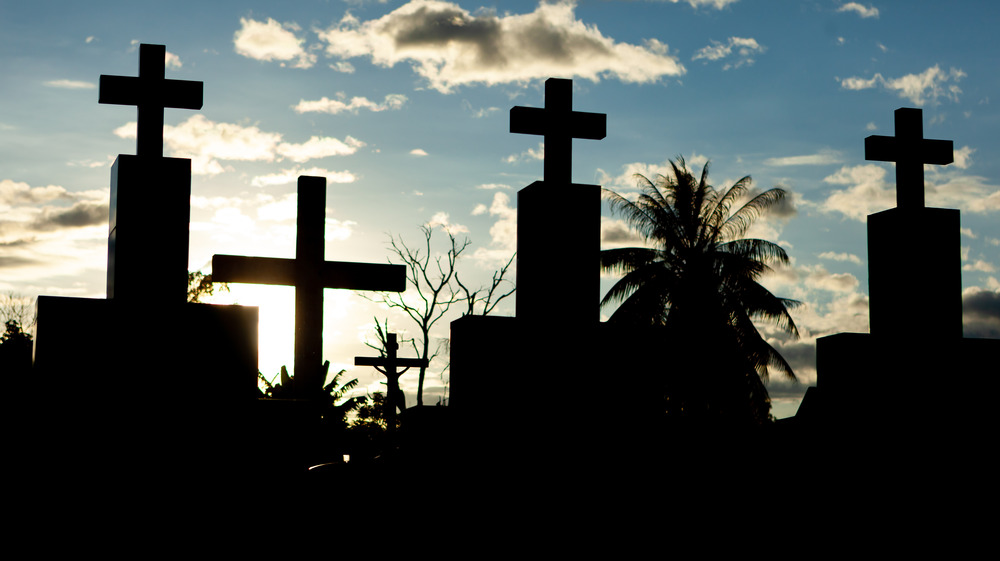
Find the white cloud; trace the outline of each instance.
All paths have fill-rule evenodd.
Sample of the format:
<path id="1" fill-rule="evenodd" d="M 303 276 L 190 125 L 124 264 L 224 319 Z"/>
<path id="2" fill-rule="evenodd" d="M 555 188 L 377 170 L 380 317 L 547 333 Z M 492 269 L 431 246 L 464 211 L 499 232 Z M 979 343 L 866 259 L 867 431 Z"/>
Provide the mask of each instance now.
<path id="1" fill-rule="evenodd" d="M 351 63 L 344 61 L 339 61 L 334 63 L 329 64 L 330 68 L 338 72 L 351 74 L 355 72 L 355 67 Z"/>
<path id="2" fill-rule="evenodd" d="M 417 148 L 418 149 L 414 149 L 409 152 L 412 155 L 420 157 L 427 156 L 428 156 L 428 154 L 425 150 Z"/>
<path id="3" fill-rule="evenodd" d="M 65 79 L 58 79 L 44 82 L 44 85 L 50 87 L 64 89 L 95 89 L 97 85 L 91 82 Z"/>
<path id="4" fill-rule="evenodd" d="M 979 259 L 972 263 L 967 264 L 962 267 L 962 271 L 974 271 L 990 273 L 996 271 L 996 267 L 992 264 L 986 261 Z"/>
<path id="5" fill-rule="evenodd" d="M 27 204 L 35 204 L 49 202 L 58 199 L 72 200 L 74 196 L 61 186 L 51 185 L 40 187 L 32 187 L 24 182 L 19 182 L 4 178 L 0 183 L 0 209 L 16 205 Z"/>
<path id="6" fill-rule="evenodd" d="M 659 0 L 662 1 L 668 1 L 675 4 L 682 1 L 688 4 L 693 8 L 710 7 L 717 9 L 722 9 L 728 5 L 736 2 L 739 0 Z"/>
<path id="7" fill-rule="evenodd" d="M 349 136 L 342 141 L 331 137 L 312 137 L 304 143 L 284 142 L 282 134 L 263 131 L 257 127 L 210 121 L 201 114 L 197 114 L 176 126 L 164 125 L 164 144 L 173 157 L 192 158 L 192 172 L 197 175 L 215 175 L 228 170 L 219 161 L 259 161 L 270 162 L 287 158 L 298 163 L 317 158 L 352 154 L 366 143 Z M 136 123 L 132 121 L 114 130 L 114 134 L 123 138 L 136 138 Z"/>
<path id="8" fill-rule="evenodd" d="M 319 137 L 313 136 L 307 142 L 298 144 L 283 142 L 276 147 L 277 153 L 295 162 L 300 163 L 310 160 L 333 156 L 349 155 L 355 153 L 360 147 L 364 147 L 366 143 L 349 136 L 343 141 L 330 137 Z"/>
<path id="9" fill-rule="evenodd" d="M 754 61 L 753 55 L 764 53 L 767 49 L 752 38 L 731 37 L 724 44 L 713 40 L 711 45 L 702 48 L 693 56 L 691 60 L 700 60 L 715 61 L 725 59 L 729 59 L 723 67 L 724 70 L 735 68 L 745 65 L 752 65 Z"/>
<path id="10" fill-rule="evenodd" d="M 769 158 L 764 161 L 764 165 L 777 166 L 816 165 L 828 165 L 842 162 L 841 154 L 837 151 L 826 149 L 815 154 L 795 156 Z"/>
<path id="11" fill-rule="evenodd" d="M 878 18 L 879 14 L 879 10 L 871 5 L 867 7 L 857 2 L 848 2 L 840 7 L 837 11 L 840 12 L 854 12 L 863 18 Z"/>
<path id="12" fill-rule="evenodd" d="M 956 83 L 967 76 L 965 72 L 953 67 L 946 71 L 941 70 L 940 65 L 935 65 L 918 74 L 910 74 L 897 78 L 886 79 L 879 73 L 868 79 L 857 77 L 850 77 L 839 81 L 844 89 L 855 90 L 871 89 L 880 86 L 887 90 L 895 92 L 902 98 L 907 99 L 919 107 L 927 103 L 937 104 L 941 99 L 958 102 L 958 95 L 963 92 Z"/>
<path id="13" fill-rule="evenodd" d="M 502 192 L 496 192 L 488 209 L 483 205 L 478 205 L 473 212 L 474 216 L 488 211 L 490 216 L 496 217 L 496 221 L 490 228 L 491 241 L 488 247 L 478 247 L 471 257 L 488 269 L 504 265 L 516 249 L 517 233 L 517 209 L 511 206 L 511 200 L 509 194 Z"/>
<path id="14" fill-rule="evenodd" d="M 521 83 L 551 76 L 578 77 L 596 81 L 610 76 L 631 83 L 652 83 L 666 76 L 681 76 L 685 67 L 657 40 L 646 41 L 643 46 L 621 43 L 603 35 L 596 26 L 576 19 L 574 1 L 542 2 L 532 13 L 499 15 L 494 11 L 482 11 L 472 14 L 455 3 L 435 0 L 412 0 L 383 17 L 363 22 L 349 14 L 336 25 L 318 34 L 327 43 L 326 54 L 339 58 L 370 57 L 374 64 L 387 67 L 406 62 L 436 90 L 447 94 L 456 86 L 475 84 Z"/>
<path id="15" fill-rule="evenodd" d="M 505 184 L 493 183 L 487 184 L 481 184 L 476 186 L 476 189 L 489 190 L 495 190 L 502 189 L 507 190 L 511 189 L 511 186 Z"/>
<path id="16" fill-rule="evenodd" d="M 325 96 L 318 100 L 302 100 L 292 108 L 298 113 L 315 112 L 337 114 L 345 111 L 356 112 L 361 108 L 375 112 L 400 109 L 409 99 L 403 94 L 387 94 L 381 104 L 360 96 L 353 97 L 347 102 L 343 101 L 346 97 L 342 92 L 337 95 L 342 99 L 330 99 Z"/>
<path id="17" fill-rule="evenodd" d="M 256 176 L 251 180 L 251 185 L 258 187 L 266 187 L 270 186 L 292 184 L 296 182 L 299 176 L 303 175 L 325 177 L 328 183 L 352 183 L 358 178 L 352 173 L 348 171 L 333 171 L 317 167 L 307 168 L 296 167 L 289 169 L 284 169 L 278 173 Z"/>
<path id="18" fill-rule="evenodd" d="M 822 181 L 847 187 L 835 190 L 818 207 L 825 212 L 838 212 L 850 218 L 864 222 L 869 214 L 894 207 L 896 203 L 895 185 L 887 177 L 887 169 L 875 164 L 866 164 L 857 166 L 845 166 Z M 1000 187 L 990 184 L 986 178 L 972 175 L 962 175 L 957 169 L 951 170 L 937 166 L 925 166 L 925 196 L 928 206 L 947 208 L 959 208 L 964 211 L 979 213 L 1000 211 Z"/>
<path id="19" fill-rule="evenodd" d="M 839 253 L 831 252 L 822 252 L 817 257 L 821 259 L 827 259 L 837 261 L 845 261 L 860 265 L 862 264 L 862 260 L 856 255 L 844 252 Z"/>
<path id="20" fill-rule="evenodd" d="M 182 68 L 182 63 L 178 55 L 170 52 L 165 52 L 165 68 L 176 70 Z"/>
<path id="21" fill-rule="evenodd" d="M 448 213 L 441 211 L 434 214 L 430 220 L 425 225 L 430 228 L 440 227 L 447 232 L 452 234 L 463 233 L 468 233 L 469 229 L 464 225 L 453 223 L 450 220 Z"/>
<path id="22" fill-rule="evenodd" d="M 241 28 L 235 32 L 233 40 L 235 51 L 241 55 L 261 61 L 270 61 L 275 60 L 283 62 L 294 61 L 293 66 L 299 68 L 309 68 L 316 62 L 316 55 L 308 53 L 303 47 L 304 39 L 297 38 L 294 32 L 298 30 L 297 26 L 290 24 L 283 25 L 270 18 L 263 22 L 247 18 L 240 18 Z"/>
<path id="23" fill-rule="evenodd" d="M 506 163 L 516 163 L 522 161 L 528 161 L 535 160 L 540 161 L 544 160 L 544 143 L 540 142 L 537 149 L 529 149 L 519 154 L 511 154 L 502 160 Z"/>

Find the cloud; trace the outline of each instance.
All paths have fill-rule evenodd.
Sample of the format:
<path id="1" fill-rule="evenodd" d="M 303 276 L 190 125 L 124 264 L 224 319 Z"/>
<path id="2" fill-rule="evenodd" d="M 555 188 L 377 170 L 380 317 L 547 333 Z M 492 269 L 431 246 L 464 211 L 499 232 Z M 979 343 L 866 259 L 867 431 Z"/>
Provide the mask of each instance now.
<path id="1" fill-rule="evenodd" d="M 97 85 L 91 82 L 65 79 L 59 79 L 44 82 L 44 85 L 49 87 L 65 89 L 95 89 Z"/>
<path id="2" fill-rule="evenodd" d="M 978 287 L 971 287 L 963 291 L 963 328 L 965 337 L 1000 339 L 1000 290 L 991 290 Z"/>
<path id="3" fill-rule="evenodd" d="M 517 209 L 511 206 L 511 200 L 509 194 L 502 192 L 495 192 L 491 203 L 487 209 L 484 205 L 478 205 L 472 214 L 480 214 L 487 212 L 496 219 L 490 230 L 491 241 L 488 247 L 478 247 L 471 256 L 483 266 L 488 269 L 504 265 L 517 248 Z"/>
<path id="4" fill-rule="evenodd" d="M 614 219 L 602 216 L 601 219 L 601 245 L 602 249 L 608 249 L 624 247 L 648 247 L 649 243 L 639 234 L 629 227 L 625 221 L 618 219 Z"/>
<path id="5" fill-rule="evenodd" d="M 63 229 L 107 224 L 109 219 L 109 206 L 107 202 L 87 201 L 80 201 L 67 208 L 56 208 L 48 207 L 44 208 L 37 218 L 30 224 L 30 228 L 37 231 L 51 231 Z"/>
<path id="6" fill-rule="evenodd" d="M 174 69 L 174 70 L 182 68 L 182 63 L 178 55 L 170 52 L 165 52 L 165 68 Z"/>
<path id="7" fill-rule="evenodd" d="M 642 46 L 615 42 L 601 33 L 597 27 L 576 19 L 574 1 L 542 2 L 532 13 L 498 15 L 495 11 L 483 10 L 473 14 L 454 3 L 434 0 L 412 0 L 383 17 L 363 22 L 348 14 L 336 25 L 318 34 L 327 43 L 326 54 L 341 58 L 369 57 L 374 64 L 390 68 L 399 63 L 409 63 L 431 88 L 447 94 L 458 85 L 520 83 L 551 76 L 578 77 L 596 82 L 602 78 L 613 77 L 628 83 L 651 83 L 667 76 L 682 76 L 686 69 L 668 50 L 667 46 L 654 39 L 647 40 Z"/>
<path id="8" fill-rule="evenodd" d="M 56 185 L 50 185 L 42 187 L 31 187 L 28 183 L 14 181 L 9 179 L 2 179 L 0 183 L 0 208 L 9 205 L 34 204 L 47 202 L 59 199 L 72 200 L 75 196 L 64 188 Z"/>
<path id="9" fill-rule="evenodd" d="M 730 4 L 737 2 L 739 0 L 658 0 L 661 1 L 667 1 L 675 4 L 682 1 L 688 4 L 693 8 L 697 9 L 703 7 L 712 7 L 716 9 L 722 9 Z"/>
<path id="10" fill-rule="evenodd" d="M 784 167 L 785 166 L 810 165 L 825 165 L 836 164 L 842 162 L 842 157 L 840 153 L 834 150 L 826 149 L 814 154 L 806 155 L 782 157 L 769 158 L 764 161 L 764 165 Z"/>
<path id="11" fill-rule="evenodd" d="M 469 229 L 464 225 L 453 223 L 450 220 L 448 213 L 441 211 L 434 214 L 430 220 L 425 225 L 430 228 L 440 227 L 447 232 L 451 234 L 464 233 L 468 233 Z"/>
<path id="12" fill-rule="evenodd" d="M 862 265 L 862 260 L 857 255 L 846 253 L 824 252 L 816 256 L 821 259 L 827 259 L 837 261 L 847 261 L 858 265 Z"/>
<path id="13" fill-rule="evenodd" d="M 691 59 L 698 60 L 715 61 L 724 59 L 735 58 L 724 65 L 723 70 L 739 67 L 745 65 L 751 65 L 756 61 L 752 57 L 756 54 L 760 54 L 766 51 L 766 47 L 762 46 L 753 38 L 730 37 L 724 44 L 713 40 L 711 45 L 701 48 Z"/>
<path id="14" fill-rule="evenodd" d="M 519 154 L 511 154 L 502 160 L 506 163 L 517 163 L 523 161 L 530 161 L 535 160 L 540 161 L 544 160 L 544 142 L 540 142 L 537 149 L 529 149 Z"/>
<path id="15" fill-rule="evenodd" d="M 879 14 L 879 10 L 871 5 L 867 7 L 857 2 L 848 2 L 840 7 L 836 12 L 854 12 L 863 18 L 878 18 Z"/>
<path id="16" fill-rule="evenodd" d="M 176 126 L 164 125 L 164 143 L 173 157 L 192 158 L 192 172 L 197 175 L 216 175 L 227 170 L 219 161 L 259 161 L 270 162 L 286 158 L 295 162 L 300 163 L 313 159 L 352 154 L 367 144 L 348 135 L 343 141 L 330 137 L 312 137 L 304 143 L 284 142 L 282 134 L 263 131 L 255 126 L 244 126 L 239 124 L 210 121 L 201 114 L 197 114 Z M 124 138 L 136 138 L 136 122 L 130 122 L 114 130 L 117 136 Z"/>
<path id="17" fill-rule="evenodd" d="M 352 183 L 358 178 L 352 173 L 348 171 L 333 171 L 316 167 L 308 168 L 295 167 L 290 169 L 284 169 L 278 173 L 256 176 L 251 181 L 251 185 L 258 187 L 265 187 L 279 185 L 292 184 L 297 182 L 298 177 L 303 175 L 325 177 L 328 183 Z"/>
<path id="18" fill-rule="evenodd" d="M 972 263 L 967 264 L 962 267 L 962 271 L 978 272 L 991 273 L 996 271 L 996 268 L 993 264 L 981 259 L 979 259 Z"/>
<path id="19" fill-rule="evenodd" d="M 351 63 L 344 61 L 339 61 L 334 63 L 329 64 L 330 68 L 338 72 L 351 74 L 355 72 L 355 67 Z"/>
<path id="20" fill-rule="evenodd" d="M 822 180 L 828 184 L 846 186 L 842 189 L 836 189 L 818 207 L 824 212 L 838 212 L 858 221 L 865 221 L 868 214 L 894 207 L 896 202 L 895 186 L 887 180 L 887 169 L 875 164 L 866 164 L 857 166 L 846 166 Z M 925 166 L 925 192 L 928 205 L 947 208 L 959 208 L 965 211 L 980 213 L 1000 211 L 1000 187 L 989 184 L 987 178 L 971 175 L 962 175 L 957 167 L 953 170 L 936 166 Z"/>
<path id="21" fill-rule="evenodd" d="M 839 81 L 843 89 L 854 90 L 870 89 L 880 86 L 887 90 L 895 92 L 902 98 L 907 99 L 918 106 L 922 106 L 926 103 L 938 104 L 941 99 L 958 102 L 958 95 L 963 92 L 956 83 L 968 75 L 964 71 L 953 67 L 946 71 L 941 70 L 940 65 L 935 65 L 918 74 L 910 74 L 897 78 L 886 79 L 879 73 L 868 79 L 857 77 L 850 77 Z"/>
<path id="22" fill-rule="evenodd" d="M 319 137 L 313 136 L 307 141 L 301 144 L 282 142 L 276 148 L 276 153 L 300 164 L 309 160 L 333 156 L 351 155 L 367 144 L 348 135 L 343 141 L 330 137 Z"/>
<path id="23" fill-rule="evenodd" d="M 428 154 L 425 150 L 417 148 L 410 151 L 409 154 L 420 157 L 427 156 L 428 156 Z"/>
<path id="24" fill-rule="evenodd" d="M 511 189 L 511 186 L 505 184 L 493 183 L 487 184 L 481 184 L 476 186 L 476 189 L 489 190 L 495 190 L 502 189 L 507 190 Z"/>
<path id="25" fill-rule="evenodd" d="M 346 96 L 341 92 L 337 95 L 342 99 L 330 99 L 325 96 L 318 100 L 302 100 L 292 108 L 298 113 L 317 112 L 323 113 L 336 114 L 347 111 L 356 113 L 360 108 L 376 112 L 400 109 L 409 99 L 403 94 L 388 94 L 381 103 L 374 102 L 364 97 L 355 96 L 348 102 L 342 101 Z"/>
<path id="26" fill-rule="evenodd" d="M 303 47 L 304 39 L 297 38 L 294 32 L 299 30 L 295 24 L 282 24 L 270 18 L 263 22 L 247 18 L 240 18 L 241 28 L 235 32 L 233 40 L 235 50 L 238 54 L 261 61 L 281 61 L 282 65 L 289 61 L 294 61 L 293 66 L 297 68 L 308 68 L 314 65 L 317 55 L 308 53 Z"/>

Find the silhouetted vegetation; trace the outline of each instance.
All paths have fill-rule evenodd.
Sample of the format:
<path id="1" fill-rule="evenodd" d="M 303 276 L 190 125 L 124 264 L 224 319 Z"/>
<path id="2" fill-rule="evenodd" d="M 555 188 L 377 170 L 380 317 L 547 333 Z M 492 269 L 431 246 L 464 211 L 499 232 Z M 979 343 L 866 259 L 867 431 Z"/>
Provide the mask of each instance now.
<path id="1" fill-rule="evenodd" d="M 672 164 L 672 175 L 650 179 L 637 174 L 642 193 L 635 201 L 608 190 L 604 191 L 613 211 L 623 216 L 627 223 L 647 240 L 649 246 L 602 250 L 602 269 L 623 275 L 602 300 L 603 308 L 618 305 L 608 322 L 623 325 L 670 327 L 676 336 L 674 356 L 665 356 L 665 366 L 675 372 L 666 391 L 668 415 L 763 422 L 769 418 L 770 401 L 764 384 L 771 370 L 795 381 L 791 365 L 759 334 L 753 320 L 772 322 L 797 338 L 797 330 L 788 310 L 799 302 L 774 296 L 757 281 L 775 265 L 788 264 L 788 256 L 780 246 L 766 240 L 743 238 L 757 217 L 781 202 L 787 193 L 777 187 L 755 195 L 750 192 L 751 179 L 748 175 L 726 190 L 717 190 L 708 183 L 708 164 L 696 179 L 681 157 Z"/>

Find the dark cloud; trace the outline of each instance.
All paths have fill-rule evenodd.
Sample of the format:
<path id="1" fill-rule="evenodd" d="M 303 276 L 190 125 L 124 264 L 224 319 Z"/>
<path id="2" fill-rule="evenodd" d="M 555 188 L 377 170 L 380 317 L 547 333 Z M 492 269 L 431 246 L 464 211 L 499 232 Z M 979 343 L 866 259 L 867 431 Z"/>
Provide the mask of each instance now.
<path id="1" fill-rule="evenodd" d="M 67 209 L 61 208 L 46 208 L 38 218 L 31 223 L 31 228 L 38 231 L 51 231 L 66 228 L 72 228 L 96 225 L 107 223 L 109 216 L 109 207 L 107 203 L 98 203 L 82 201 Z"/>
<path id="2" fill-rule="evenodd" d="M 601 235 L 601 239 L 602 243 L 615 244 L 625 244 L 630 243 L 638 245 L 642 244 L 644 240 L 641 236 L 629 228 L 624 222 L 618 221 L 606 221 L 602 224 Z"/>
<path id="3" fill-rule="evenodd" d="M 25 257 L 15 256 L 0 256 L 0 269 L 9 268 L 15 268 L 33 265 L 40 262 L 39 261 Z"/>
<path id="4" fill-rule="evenodd" d="M 964 336 L 974 338 L 991 338 L 1000 339 L 1000 292 L 988 291 L 985 290 L 964 294 L 963 301 Z"/>

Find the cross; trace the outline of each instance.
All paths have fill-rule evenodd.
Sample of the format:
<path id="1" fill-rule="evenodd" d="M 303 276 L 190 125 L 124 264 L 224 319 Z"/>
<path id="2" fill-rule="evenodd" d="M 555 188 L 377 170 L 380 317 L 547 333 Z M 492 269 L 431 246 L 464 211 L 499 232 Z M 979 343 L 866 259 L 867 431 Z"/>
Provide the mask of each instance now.
<path id="1" fill-rule="evenodd" d="M 200 110 L 203 104 L 203 83 L 199 81 L 165 80 L 165 45 L 141 44 L 139 52 L 139 77 L 100 75 L 99 104 L 137 105 L 137 156 L 162 157 L 163 147 L 164 107 Z"/>
<path id="2" fill-rule="evenodd" d="M 386 418 L 390 433 L 395 430 L 396 414 L 396 397 L 400 392 L 398 377 L 411 367 L 428 367 L 428 359 L 402 359 L 397 357 L 398 346 L 396 333 L 387 333 L 386 357 L 355 357 L 355 366 L 372 366 L 387 377 L 388 389 L 386 400 Z M 405 367 L 402 372 L 397 372 L 397 367 Z"/>
<path id="3" fill-rule="evenodd" d="M 402 292 L 406 286 L 406 266 L 400 265 L 324 261 L 325 239 L 326 181 L 324 177 L 299 176 L 298 183 L 296 253 L 295 259 L 214 255 L 212 263 L 212 282 L 227 282 L 295 286 L 295 333 L 294 370 L 296 395 L 304 398 L 310 396 L 322 387 L 322 366 L 323 292 L 324 288 Z"/>
<path id="4" fill-rule="evenodd" d="M 900 108 L 894 112 L 895 137 L 869 135 L 865 140 L 865 160 L 896 162 L 897 208 L 924 208 L 924 187 L 923 164 L 947 165 L 954 161 L 952 141 L 924 139 L 922 127 L 922 109 Z"/>
<path id="5" fill-rule="evenodd" d="M 543 178 L 546 183 L 557 184 L 571 184 L 572 138 L 601 140 L 606 136 L 606 114 L 572 111 L 572 80 L 550 78 L 545 81 L 545 109 L 516 106 L 510 110 L 510 133 L 544 135 L 544 153 Z"/>

